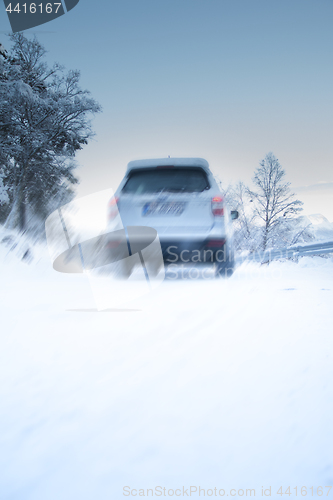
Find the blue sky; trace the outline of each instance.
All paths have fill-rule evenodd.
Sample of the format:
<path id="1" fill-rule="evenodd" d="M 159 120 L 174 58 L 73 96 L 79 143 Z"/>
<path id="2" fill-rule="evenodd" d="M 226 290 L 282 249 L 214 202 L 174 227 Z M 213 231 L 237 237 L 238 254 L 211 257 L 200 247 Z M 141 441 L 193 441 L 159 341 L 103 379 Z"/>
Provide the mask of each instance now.
<path id="1" fill-rule="evenodd" d="M 315 187 L 320 183 L 333 183 L 333 70 L 332 65 L 333 43 L 333 0 L 124 0 L 120 2 L 80 0 L 78 6 L 60 18 L 25 33 L 35 33 L 48 50 L 48 63 L 58 61 L 67 67 L 80 69 L 82 86 L 89 89 L 103 107 L 103 113 L 94 119 L 96 137 L 79 155 L 81 185 L 78 193 L 83 194 L 107 187 L 116 188 L 123 175 L 127 162 L 133 159 L 170 156 L 198 156 L 206 158 L 214 171 L 224 183 L 241 180 L 248 183 L 258 163 L 270 150 L 278 157 L 293 187 L 303 187 L 300 196 L 306 202 L 305 213 L 321 212 L 333 221 L 332 185 L 323 190 Z M 11 30 L 3 8 L 0 24 L 0 41 L 9 46 L 4 33 Z"/>

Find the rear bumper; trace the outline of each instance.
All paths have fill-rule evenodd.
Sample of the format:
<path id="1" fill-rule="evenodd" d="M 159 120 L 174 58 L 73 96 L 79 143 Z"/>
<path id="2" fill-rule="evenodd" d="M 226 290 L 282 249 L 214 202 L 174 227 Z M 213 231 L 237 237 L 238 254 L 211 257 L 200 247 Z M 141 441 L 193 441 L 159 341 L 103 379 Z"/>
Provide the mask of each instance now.
<path id="1" fill-rule="evenodd" d="M 144 252 L 144 258 L 152 261 L 163 260 L 165 264 L 208 263 L 222 263 L 230 260 L 230 241 L 219 231 L 210 231 L 209 234 L 193 234 L 189 235 L 171 234 L 162 234 L 155 229 L 145 226 L 127 226 L 125 230 L 121 230 L 110 232 L 105 236 L 106 244 L 106 253 L 114 260 L 119 260 L 134 254 Z"/>

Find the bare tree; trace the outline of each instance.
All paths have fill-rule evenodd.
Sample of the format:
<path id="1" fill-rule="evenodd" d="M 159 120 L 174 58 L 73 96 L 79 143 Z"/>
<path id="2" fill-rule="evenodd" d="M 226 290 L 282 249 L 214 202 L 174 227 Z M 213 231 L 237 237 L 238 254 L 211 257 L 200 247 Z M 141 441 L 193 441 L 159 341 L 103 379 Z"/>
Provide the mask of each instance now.
<path id="1" fill-rule="evenodd" d="M 230 185 L 225 189 L 221 188 L 223 194 L 228 206 L 233 210 L 238 210 L 238 219 L 233 221 L 234 232 L 235 248 L 240 251 L 245 250 L 253 251 L 256 250 L 257 237 L 258 229 L 255 224 L 255 217 L 250 200 L 248 189 L 241 180 L 234 185 Z"/>
<path id="2" fill-rule="evenodd" d="M 303 203 L 299 200 L 295 199 L 295 195 L 290 188 L 290 183 L 285 181 L 286 173 L 273 153 L 268 153 L 260 163 L 260 165 L 256 170 L 253 178 L 253 182 L 255 186 L 255 190 L 248 189 L 248 193 L 251 199 L 256 217 L 261 223 L 261 239 L 260 246 L 264 250 L 269 246 L 274 246 L 284 240 L 284 233 L 290 232 L 290 224 L 294 221 L 295 217 L 302 209 Z"/>

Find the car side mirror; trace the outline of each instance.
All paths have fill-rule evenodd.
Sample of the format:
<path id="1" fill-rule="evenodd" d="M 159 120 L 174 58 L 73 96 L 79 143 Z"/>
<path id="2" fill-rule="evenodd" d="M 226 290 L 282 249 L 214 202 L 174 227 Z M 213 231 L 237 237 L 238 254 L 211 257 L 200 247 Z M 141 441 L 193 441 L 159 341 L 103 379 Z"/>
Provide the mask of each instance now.
<path id="1" fill-rule="evenodd" d="M 231 219 L 234 220 L 238 218 L 239 216 L 239 212 L 235 210 L 231 211 Z"/>

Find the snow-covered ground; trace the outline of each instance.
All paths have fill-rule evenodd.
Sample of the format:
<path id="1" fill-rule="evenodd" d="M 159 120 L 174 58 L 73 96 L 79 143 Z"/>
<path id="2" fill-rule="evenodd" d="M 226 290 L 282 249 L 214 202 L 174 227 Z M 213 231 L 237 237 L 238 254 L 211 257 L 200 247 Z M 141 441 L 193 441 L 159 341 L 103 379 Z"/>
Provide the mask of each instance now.
<path id="1" fill-rule="evenodd" d="M 311 215 L 298 217 L 298 221 L 303 228 L 307 228 L 307 233 L 313 237 L 314 242 L 327 241 L 333 241 L 333 223 L 329 221 L 326 217 L 321 214 L 313 214 Z"/>
<path id="2" fill-rule="evenodd" d="M 226 497 L 241 489 L 254 488 L 258 498 L 271 486 L 271 498 L 287 498 L 277 494 L 278 487 L 289 488 L 295 499 L 295 488 L 305 486 L 310 498 L 311 488 L 323 487 L 333 485 L 332 440 L 333 386 L 332 340 L 333 332 L 333 258 L 303 258 L 298 262 L 274 262 L 269 265 L 243 264 L 230 280 L 168 280 L 151 293 L 108 312 L 97 312 L 86 276 L 55 273 L 45 256 L 38 262 L 22 263 L 2 245 L 0 252 L 1 297 L 0 336 L 0 500 L 120 500 L 131 491 L 147 498 L 147 488 L 163 487 L 154 491 L 154 496 L 172 496 L 200 498 L 194 488 L 211 489 L 214 497 L 225 491 Z"/>

